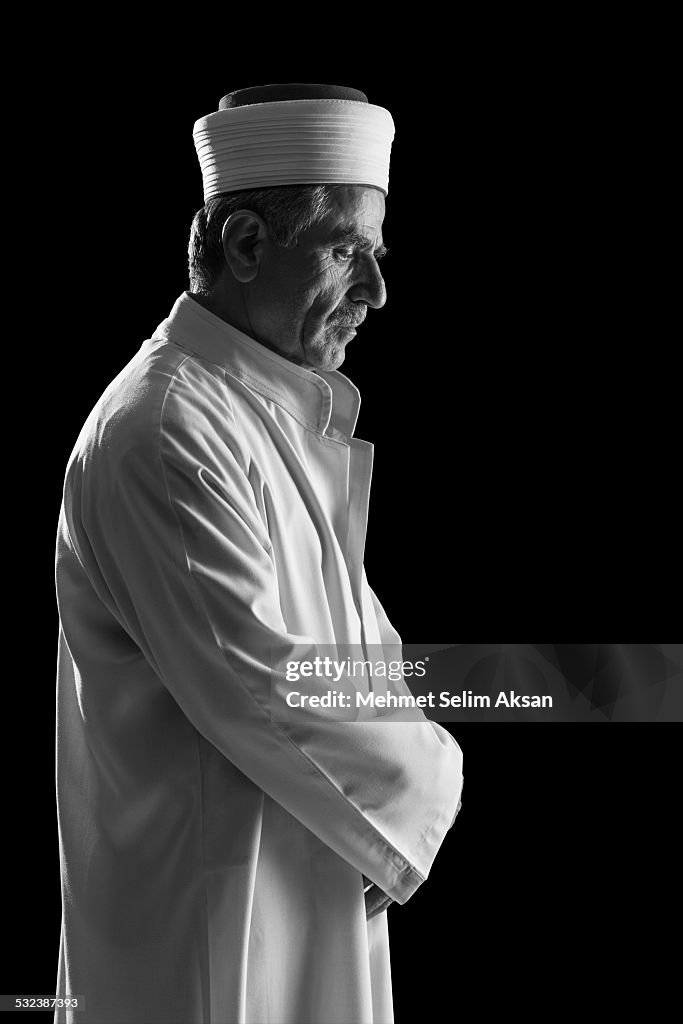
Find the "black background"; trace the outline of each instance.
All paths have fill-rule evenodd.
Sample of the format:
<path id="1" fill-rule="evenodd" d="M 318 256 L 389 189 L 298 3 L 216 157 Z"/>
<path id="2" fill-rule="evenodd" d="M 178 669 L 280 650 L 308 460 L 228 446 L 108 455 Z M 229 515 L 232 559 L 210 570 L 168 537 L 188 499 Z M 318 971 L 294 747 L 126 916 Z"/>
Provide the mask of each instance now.
<path id="1" fill-rule="evenodd" d="M 389 50 L 381 28 L 366 47 L 351 31 L 346 53 L 332 54 L 324 40 L 265 57 L 256 26 L 247 35 L 188 23 L 185 45 L 134 46 L 134 33 L 108 50 L 106 25 L 85 45 L 60 35 L 53 52 L 25 53 L 7 131 L 18 144 L 16 198 L 6 197 L 7 213 L 20 221 L 7 240 L 13 269 L 6 292 L 12 325 L 6 339 L 6 403 L 12 413 L 8 554 L 19 559 L 8 575 L 13 613 L 6 646 L 20 655 L 7 683 L 11 699 L 5 729 L 4 927 L 10 941 L 3 965 L 2 992 L 50 993 L 56 978 L 60 907 L 54 787 L 54 689 L 57 625 L 52 576 L 54 540 L 64 467 L 80 426 L 101 391 L 165 316 L 187 283 L 185 254 L 190 223 L 203 195 L 190 131 L 232 88 L 297 79 L 351 85 L 391 110 L 396 126 L 385 228 L 388 305 L 370 314 L 343 367 L 364 395 L 357 434 L 377 445 L 366 559 L 369 580 L 407 643 L 434 643 L 471 626 L 618 624 L 662 604 L 660 621 L 670 615 L 674 509 L 670 481 L 674 412 L 664 339 L 627 270 L 629 248 L 620 126 L 634 108 L 629 84 L 603 71 L 605 51 L 565 49 L 554 32 L 540 45 L 506 38 L 504 25 L 439 39 L 439 27 Z M 390 909 L 396 1022 L 439 1019 L 447 1009 L 468 1021 L 488 1014 L 614 1011 L 615 1003 L 642 995 L 656 1004 L 667 982 L 665 918 L 672 892 L 678 766 L 672 726 L 585 727 L 488 724 L 451 728 L 465 751 L 463 808 L 427 882 L 406 906 Z"/>

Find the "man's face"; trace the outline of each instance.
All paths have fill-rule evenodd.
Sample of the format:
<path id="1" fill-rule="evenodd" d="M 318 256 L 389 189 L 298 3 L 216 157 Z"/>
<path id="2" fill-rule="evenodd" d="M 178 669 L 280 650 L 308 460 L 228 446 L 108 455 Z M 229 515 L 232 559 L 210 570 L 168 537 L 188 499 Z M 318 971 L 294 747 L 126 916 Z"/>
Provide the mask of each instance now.
<path id="1" fill-rule="evenodd" d="M 386 289 L 377 263 L 385 251 L 382 239 L 385 200 L 382 191 L 367 186 L 341 186 L 332 191 L 332 211 L 323 221 L 302 233 L 296 247 L 287 249 L 267 240 L 258 274 L 250 288 L 248 311 L 253 336 L 293 361 L 314 369 L 330 370 L 338 368 L 344 360 L 346 346 L 367 314 L 367 307 L 380 308 L 386 302 Z"/>

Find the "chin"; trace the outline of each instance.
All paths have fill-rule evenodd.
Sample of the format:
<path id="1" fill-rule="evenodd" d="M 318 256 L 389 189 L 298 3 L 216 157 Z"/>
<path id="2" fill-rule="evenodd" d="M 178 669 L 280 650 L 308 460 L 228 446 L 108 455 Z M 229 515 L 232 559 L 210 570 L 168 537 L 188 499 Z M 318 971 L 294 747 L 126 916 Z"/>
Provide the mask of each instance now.
<path id="1" fill-rule="evenodd" d="M 321 362 L 320 368 L 327 371 L 339 369 L 345 361 L 345 352 L 343 348 L 325 357 Z"/>
<path id="2" fill-rule="evenodd" d="M 336 344 L 333 346 L 325 346 L 324 348 L 308 353 L 308 359 L 305 365 L 310 368 L 316 370 L 330 371 L 337 369 L 344 363 L 345 357 L 345 346 Z"/>

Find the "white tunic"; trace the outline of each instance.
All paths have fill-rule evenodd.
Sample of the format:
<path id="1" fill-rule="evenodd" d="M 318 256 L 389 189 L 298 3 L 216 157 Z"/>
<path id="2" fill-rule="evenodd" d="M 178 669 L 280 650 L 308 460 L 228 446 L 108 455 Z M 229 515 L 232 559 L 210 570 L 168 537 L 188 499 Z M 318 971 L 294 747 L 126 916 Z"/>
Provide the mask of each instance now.
<path id="1" fill-rule="evenodd" d="M 274 720 L 271 711 L 271 657 L 339 644 L 394 646 L 401 643 L 365 577 L 363 558 L 373 446 L 352 436 L 360 404 L 357 389 L 340 372 L 317 373 L 294 365 L 206 311 L 187 292 L 102 395 L 83 428 L 68 464 L 57 541 L 56 579 L 60 621 L 57 697 L 57 792 L 63 907 L 57 994 L 84 996 L 85 1012 L 57 1011 L 55 1021 L 85 1024 L 346 1024 L 393 1021 L 386 912 L 365 920 L 364 875 L 397 903 L 404 903 L 424 880 L 458 809 L 462 782 L 460 749 L 448 732 L 430 721 L 358 722 Z"/>

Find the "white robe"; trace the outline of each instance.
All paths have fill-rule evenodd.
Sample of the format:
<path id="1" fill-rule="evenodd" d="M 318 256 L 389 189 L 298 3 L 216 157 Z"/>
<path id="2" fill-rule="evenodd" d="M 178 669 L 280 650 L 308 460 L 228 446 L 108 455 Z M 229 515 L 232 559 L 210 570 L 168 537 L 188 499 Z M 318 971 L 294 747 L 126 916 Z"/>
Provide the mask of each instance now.
<path id="1" fill-rule="evenodd" d="M 366 920 L 363 875 L 400 905 L 422 884 L 459 807 L 462 752 L 446 729 L 426 720 L 389 722 L 277 721 L 271 716 L 271 658 L 338 644 L 382 645 L 394 655 L 399 639 L 365 577 L 363 558 L 373 446 L 352 437 L 358 413 L 359 393 L 341 372 L 316 373 L 292 364 L 216 317 L 184 292 L 169 315 L 108 387 L 85 423 L 68 464 L 57 541 L 56 579 L 60 621 L 57 694 L 56 768 L 63 912 L 56 994 L 83 996 L 84 1012 L 57 1011 L 55 1021 L 83 1024 L 387 1024 L 393 1020 L 387 913 Z"/>

